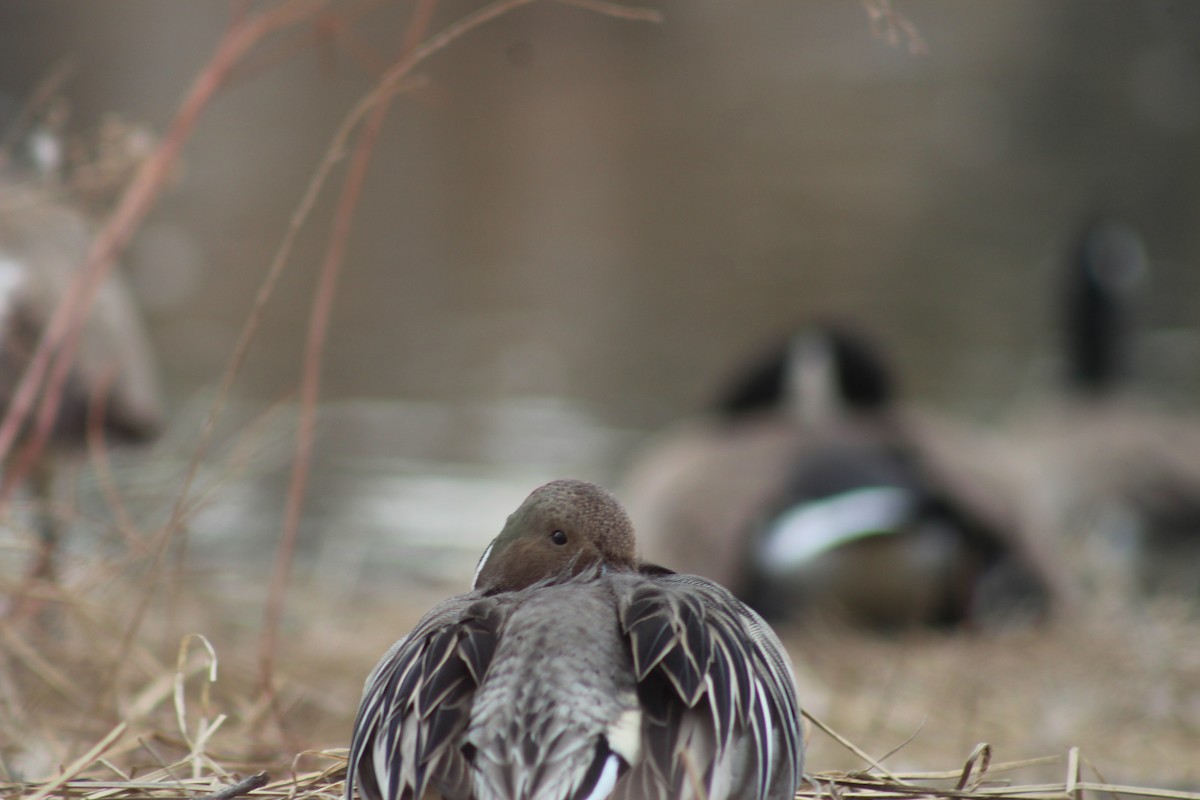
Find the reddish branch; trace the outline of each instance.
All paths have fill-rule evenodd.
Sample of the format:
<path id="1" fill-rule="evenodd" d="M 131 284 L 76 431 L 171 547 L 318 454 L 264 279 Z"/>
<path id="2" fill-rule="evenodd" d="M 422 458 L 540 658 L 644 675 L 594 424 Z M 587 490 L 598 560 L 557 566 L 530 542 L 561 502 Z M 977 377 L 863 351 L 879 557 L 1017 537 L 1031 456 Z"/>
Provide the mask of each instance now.
<path id="1" fill-rule="evenodd" d="M 78 279 L 72 285 L 73 290 L 93 273 L 100 275 L 87 283 L 91 291 L 69 306 L 75 291 L 57 308 L 52 325 L 62 316 L 62 328 L 75 319 L 75 332 L 58 356 L 74 355 L 80 319 L 96 289 L 110 269 L 117 252 L 131 237 L 163 185 L 205 107 L 225 83 L 234 67 L 258 42 L 275 31 L 302 22 L 329 0 L 289 0 L 252 17 L 236 12 L 210 61 L 200 72 L 181 105 L 163 141 L 138 172 L 114 214 L 97 239 Z M 213 410 L 206 419 L 168 524 L 162 529 L 155 547 L 154 559 L 141 600 L 136 607 L 120 643 L 110 681 L 115 686 L 117 672 L 142 622 L 167 544 L 182 524 L 187 497 L 229 390 L 242 363 L 280 269 L 273 270 L 256 297 L 255 308 L 247 322 L 233 360 L 227 370 Z M 32 400 L 21 395 L 36 393 L 50 357 L 65 336 L 47 331 L 0 428 L 0 459 L 8 451 Z M 46 392 L 47 402 L 54 393 L 50 384 Z"/>
<path id="2" fill-rule="evenodd" d="M 259 654 L 261 686 L 274 707 L 274 670 L 278 644 L 278 635 L 310 473 L 315 436 L 321 365 L 334 298 L 353 221 L 370 162 L 392 100 L 389 94 L 381 98 L 374 106 L 357 143 L 335 213 L 333 229 L 310 315 L 304 358 L 300 398 L 300 417 L 282 529 L 264 611 L 264 627 Z M 427 32 L 438 0 L 419 0 L 405 34 L 401 49 L 401 59 L 407 58 Z"/>
<path id="3" fill-rule="evenodd" d="M 310 322 L 302 390 L 301 423 L 284 525 L 267 610 L 261 663 L 264 686 L 269 690 L 278 629 L 311 457 L 321 353 L 350 226 L 370 157 L 390 98 L 417 83 L 410 76 L 415 67 L 473 29 L 537 0 L 497 0 L 463 17 L 411 50 L 428 26 L 435 0 L 421 0 L 404 39 L 406 49 L 370 92 L 347 114 L 309 183 L 258 292 L 210 411 L 204 422 L 169 521 L 159 534 L 145 589 L 122 638 L 109 685 L 115 685 L 116 674 L 145 616 L 166 548 L 186 517 L 188 495 L 232 386 L 244 362 L 266 306 L 282 274 L 298 234 L 308 218 L 331 171 L 342 158 L 354 129 L 370 114 L 349 169 Z M 11 448 L 55 353 L 53 378 L 46 393 L 58 395 L 77 342 L 78 325 L 71 329 L 112 264 L 113 258 L 143 219 L 202 110 L 253 46 L 268 34 L 311 17 L 329 0 L 292 0 L 254 16 L 236 13 L 210 63 L 202 70 L 176 116 L 162 146 L 145 163 L 95 245 L 81 274 L 80 287 L 60 307 L 18 390 L 18 395 L 0 426 L 0 458 Z M 599 0 L 572 0 L 592 10 L 622 18 L 659 21 L 658 12 L 615 5 Z M 55 405 L 43 405 L 39 420 L 53 420 Z"/>
<path id="4" fill-rule="evenodd" d="M 387 96 L 376 105 L 366 123 L 353 154 L 335 214 L 333 230 L 322 268 L 309 322 L 300 395 L 300 414 L 295 451 L 286 504 L 282 535 L 278 547 L 266 604 L 260 659 L 260 677 L 264 690 L 271 692 L 278 629 L 290 574 L 311 464 L 316 422 L 316 408 L 319 395 L 320 370 L 337 283 L 343 267 L 345 250 L 372 154 L 383 126 L 391 99 Z"/>
<path id="5" fill-rule="evenodd" d="M 926 44 L 918 29 L 908 17 L 892 8 L 891 0 L 863 0 L 870 22 L 873 35 L 883 39 L 893 47 L 899 46 L 902 37 L 907 41 L 908 49 L 911 55 L 925 55 L 929 52 Z"/>
<path id="6" fill-rule="evenodd" d="M 185 98 L 162 143 L 142 165 L 107 224 L 93 242 L 83 266 L 58 305 L 0 424 L 0 462 L 8 456 L 44 385 L 32 438 L 26 445 L 21 462 L 26 464 L 43 448 L 56 417 L 66 382 L 78 349 L 80 330 L 97 290 L 109 274 L 118 254 L 123 250 L 148 213 L 205 107 L 222 85 L 230 69 L 266 34 L 305 18 L 327 0 L 293 0 L 248 19 L 228 31 L 209 65 L 202 71 Z"/>
<path id="7" fill-rule="evenodd" d="M 284 522 L 266 604 L 260 654 L 260 681 L 264 690 L 271 694 L 278 634 L 310 469 L 315 429 L 321 359 L 328 328 L 328 322 L 353 218 L 371 157 L 390 102 L 416 65 L 467 32 L 507 12 L 537 0 L 500 0 L 464 17 L 421 45 L 432 19 L 438 0 L 419 0 L 404 37 L 400 58 L 384 75 L 377 86 L 349 115 L 343 127 L 345 134 L 368 110 L 370 114 L 355 149 L 335 215 L 334 227 L 310 318 L 301 391 L 300 422 L 286 505 Z M 659 20 L 656 12 L 585 0 L 593 10 L 636 19 Z M 332 147 L 340 150 L 343 131 L 339 132 Z"/>

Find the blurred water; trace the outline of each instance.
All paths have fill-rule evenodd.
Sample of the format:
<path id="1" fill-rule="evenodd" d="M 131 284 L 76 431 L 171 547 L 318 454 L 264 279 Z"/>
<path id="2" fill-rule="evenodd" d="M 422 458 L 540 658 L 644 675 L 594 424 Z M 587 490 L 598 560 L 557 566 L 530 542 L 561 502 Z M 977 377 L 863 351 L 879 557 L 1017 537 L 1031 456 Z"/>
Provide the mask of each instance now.
<path id="1" fill-rule="evenodd" d="M 431 403 L 340 402 L 327 405 L 320 414 L 317 453 L 304 507 L 298 550 L 300 567 L 333 585 L 352 586 L 365 582 L 385 585 L 432 586 L 449 593 L 467 588 L 479 555 L 530 490 L 563 475 L 611 483 L 619 462 L 637 435 L 601 425 L 592 415 L 557 398 L 534 398 L 453 408 Z M 282 407 L 265 423 L 254 424 L 250 407 L 234 405 L 226 432 L 193 487 L 186 535 L 190 566 L 195 570 L 260 574 L 267 570 L 280 536 L 292 454 L 295 408 Z M 125 501 L 148 532 L 163 524 L 178 492 L 194 442 L 178 432 L 181 426 L 149 452 L 123 451 L 113 454 L 119 484 L 126 488 Z M 104 520 L 110 509 L 97 475 L 85 465 L 77 472 L 72 503 L 86 520 Z M 211 397 L 193 403 L 185 412 L 197 427 Z M 71 543 L 85 560 L 95 547 L 86 536 L 76 535 Z"/>

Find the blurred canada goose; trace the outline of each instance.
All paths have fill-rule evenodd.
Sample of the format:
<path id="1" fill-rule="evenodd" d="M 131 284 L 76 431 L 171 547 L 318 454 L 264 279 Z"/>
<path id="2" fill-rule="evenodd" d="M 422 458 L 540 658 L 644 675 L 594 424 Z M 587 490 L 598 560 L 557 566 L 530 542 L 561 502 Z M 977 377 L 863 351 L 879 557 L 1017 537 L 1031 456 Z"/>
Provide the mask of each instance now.
<path id="1" fill-rule="evenodd" d="M 1200 424 L 1183 416 L 1163 413 L 1131 387 L 1133 322 L 1131 308 L 1137 288 L 1145 284 L 1149 271 L 1145 245 L 1135 229 L 1116 220 L 1100 219 L 1089 222 L 1072 245 L 1066 263 L 1062 312 L 1065 396 L 1016 432 L 1037 463 L 1030 471 L 1037 524 L 1057 546 L 1065 563 L 1082 564 L 1084 583 L 1097 590 L 1123 596 L 1133 593 L 1182 593 L 1200 600 Z"/>
<path id="2" fill-rule="evenodd" d="M 404 800 L 436 795 L 453 800 L 567 800 L 699 798 L 791 798 L 802 777 L 803 745 L 795 688 L 787 654 L 767 624 L 726 591 L 710 581 L 637 561 L 632 523 L 614 496 L 594 484 L 562 479 L 536 489 L 513 514 L 479 561 L 471 591 L 438 604 L 383 657 L 368 679 L 353 731 L 346 785 L 346 800 Z"/>
<path id="3" fill-rule="evenodd" d="M 51 461 L 66 451 L 81 451 L 86 442 L 89 412 L 94 403 L 103 408 L 103 432 L 108 442 L 142 443 L 155 436 L 163 425 L 163 407 L 150 343 L 128 291 L 115 275 L 101 286 L 82 329 L 77 357 L 65 387 L 46 453 L 42 454 L 28 477 L 37 498 L 44 505 L 49 503 Z M 88 219 L 52 195 L 48 187 L 35 181 L 17 181 L 10 175 L 0 175 L 0 414 L 8 408 L 46 326 L 88 253 L 95 231 Z M 38 525 L 42 551 L 33 572 L 36 578 L 53 575 L 57 532 L 49 508 L 44 508 Z"/>
<path id="4" fill-rule="evenodd" d="M 722 395 L 711 418 L 687 426 L 652 445 L 626 476 L 632 512 L 642 530 L 646 556 L 718 580 L 770 618 L 814 612 L 877 628 L 911 624 L 952 624 L 1014 613 L 1042 612 L 1050 597 L 1036 560 L 1014 531 L 998 496 L 991 493 L 984 449 L 967 433 L 896 408 L 893 378 L 878 350 L 866 339 L 841 326 L 821 325 L 803 329 L 753 363 Z"/>
<path id="5" fill-rule="evenodd" d="M 1117 391 L 1130 366 L 1131 300 L 1136 287 L 1144 281 L 1147 268 L 1146 246 L 1136 231 L 1127 225 L 1112 220 L 1096 219 L 1085 225 L 1067 260 L 1063 294 L 1063 325 L 1064 351 L 1067 355 L 1064 376 L 1068 391 L 1080 398 L 1109 398 Z"/>

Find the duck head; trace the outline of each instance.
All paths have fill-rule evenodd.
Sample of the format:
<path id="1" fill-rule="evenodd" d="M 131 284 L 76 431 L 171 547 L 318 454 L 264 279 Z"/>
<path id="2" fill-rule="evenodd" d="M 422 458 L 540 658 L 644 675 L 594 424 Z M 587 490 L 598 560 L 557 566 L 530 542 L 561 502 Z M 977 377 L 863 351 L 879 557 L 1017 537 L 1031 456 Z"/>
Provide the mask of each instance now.
<path id="1" fill-rule="evenodd" d="M 624 570 L 637 569 L 636 548 L 632 524 L 628 515 L 613 495 L 595 484 L 577 480 L 557 480 L 534 490 L 515 512 L 509 516 L 501 532 L 485 551 L 476 570 L 472 588 L 490 593 L 521 590 L 539 582 L 563 580 L 595 567 Z"/>

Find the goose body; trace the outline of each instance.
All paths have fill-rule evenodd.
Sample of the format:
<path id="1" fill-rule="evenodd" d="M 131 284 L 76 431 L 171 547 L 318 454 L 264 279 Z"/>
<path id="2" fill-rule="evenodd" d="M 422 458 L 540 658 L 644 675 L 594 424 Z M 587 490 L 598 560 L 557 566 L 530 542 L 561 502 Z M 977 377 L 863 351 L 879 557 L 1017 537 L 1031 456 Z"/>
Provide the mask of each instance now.
<path id="1" fill-rule="evenodd" d="M 39 185 L 13 182 L 0 176 L 0 408 L 6 408 L 51 318 L 87 256 L 95 231 L 83 214 L 55 199 Z M 151 440 L 163 426 L 164 410 L 155 357 L 140 316 L 126 286 L 115 276 L 101 286 L 81 331 L 78 355 L 67 383 L 53 431 L 53 445 L 81 450 L 85 440 L 89 405 L 95 399 L 104 402 L 104 432 L 113 440 L 134 443 Z"/>
<path id="2" fill-rule="evenodd" d="M 1097 218 L 1084 225 L 1065 258 L 1059 311 L 1064 365 L 1061 385 L 1054 399 L 1012 425 L 1012 438 L 1020 442 L 1019 461 L 1029 484 L 1025 491 L 1031 523 L 1056 552 L 1060 562 L 1073 568 L 1076 585 L 1087 595 L 1111 598 L 1123 604 L 1136 597 L 1163 595 L 1200 601 L 1200 426 L 1194 416 L 1163 411 L 1130 380 L 1136 369 L 1133 310 L 1139 290 L 1145 289 L 1150 266 L 1145 243 L 1131 226 L 1111 219 Z"/>
<path id="3" fill-rule="evenodd" d="M 784 647 L 761 619 L 713 581 L 636 562 L 629 519 L 611 494 L 590 483 L 558 480 L 533 492 L 484 555 L 472 591 L 440 603 L 386 654 L 367 681 L 352 740 L 346 800 L 402 800 L 434 796 L 457 800 L 574 800 L 682 798 L 789 798 L 802 779 L 803 745 L 792 671 Z"/>
<path id="4" fill-rule="evenodd" d="M 152 441 L 164 427 L 165 414 L 155 355 L 135 302 L 115 271 L 98 289 L 80 327 L 77 352 L 61 392 L 47 444 L 24 476 L 9 471 L 14 459 L 3 465 L 5 483 L 24 477 L 38 505 L 38 551 L 28 573 L 28 580 L 55 579 L 61 533 L 56 515 L 52 513 L 53 477 L 60 456 L 83 452 L 94 419 L 106 442 L 134 444 Z M 6 412 L 59 305 L 65 300 L 90 250 L 96 231 L 87 217 L 55 195 L 54 187 L 33 180 L 23 181 L 0 170 L 0 416 Z M 24 587 L 18 590 L 10 615 L 27 606 Z M 25 435 L 34 427 L 27 421 Z"/>
<path id="5" fill-rule="evenodd" d="M 966 430 L 897 408 L 893 378 L 882 357 L 868 340 L 837 325 L 805 328 L 752 363 L 728 387 L 708 418 L 676 432 L 650 447 L 628 472 L 632 510 L 643 530 L 647 555 L 721 581 L 762 613 L 777 618 L 817 614 L 871 627 L 955 623 L 1042 612 L 1050 595 L 1035 558 L 996 499 L 986 445 Z"/>
<path id="6" fill-rule="evenodd" d="M 794 456 L 775 496 L 753 528 L 751 573 L 754 604 L 772 616 L 784 616 L 793 608 L 862 625 L 887 628 L 913 623 L 954 624 L 973 614 L 981 601 L 979 587 L 987 573 L 998 568 L 1006 556 L 1002 541 L 989 524 L 931 478 L 924 465 L 886 440 L 853 435 L 854 431 L 827 431 L 810 439 Z"/>

